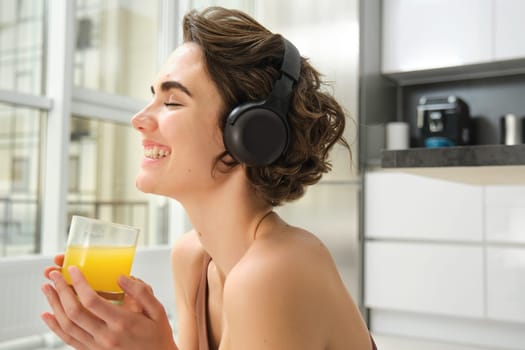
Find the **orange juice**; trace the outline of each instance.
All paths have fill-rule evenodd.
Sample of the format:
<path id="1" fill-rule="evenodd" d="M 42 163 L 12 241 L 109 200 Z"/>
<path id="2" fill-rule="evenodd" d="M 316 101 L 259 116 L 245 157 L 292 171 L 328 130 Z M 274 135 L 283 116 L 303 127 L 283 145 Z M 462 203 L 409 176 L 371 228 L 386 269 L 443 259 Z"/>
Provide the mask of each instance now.
<path id="1" fill-rule="evenodd" d="M 123 295 L 123 291 L 118 285 L 117 281 L 119 275 L 129 275 L 131 270 L 135 250 L 135 246 L 127 247 L 93 246 L 88 247 L 76 246 L 68 246 L 65 255 L 62 273 L 66 281 L 71 285 L 71 279 L 67 270 L 69 266 L 75 265 L 81 270 L 91 287 L 101 295 L 113 299 L 117 299 Z M 110 297 L 114 294 L 115 298 Z"/>

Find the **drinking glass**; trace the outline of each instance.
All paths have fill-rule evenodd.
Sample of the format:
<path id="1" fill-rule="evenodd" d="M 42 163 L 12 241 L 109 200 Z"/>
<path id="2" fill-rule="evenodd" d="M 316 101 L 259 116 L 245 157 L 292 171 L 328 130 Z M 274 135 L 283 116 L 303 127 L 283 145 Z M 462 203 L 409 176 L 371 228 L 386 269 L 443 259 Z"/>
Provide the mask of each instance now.
<path id="1" fill-rule="evenodd" d="M 124 293 L 117 283 L 119 275 L 129 276 L 134 258 L 139 232 L 138 228 L 80 216 L 73 216 L 69 232 L 62 273 L 66 281 L 71 285 L 71 279 L 67 268 L 73 265 L 79 268 L 92 288 L 100 295 L 109 300 L 118 302 L 123 299 Z"/>

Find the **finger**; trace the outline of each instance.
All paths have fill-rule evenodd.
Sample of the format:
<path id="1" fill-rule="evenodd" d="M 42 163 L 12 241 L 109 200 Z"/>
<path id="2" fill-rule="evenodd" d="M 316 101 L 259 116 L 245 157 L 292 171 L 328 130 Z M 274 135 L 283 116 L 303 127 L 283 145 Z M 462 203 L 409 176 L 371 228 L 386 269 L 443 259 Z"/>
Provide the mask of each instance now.
<path id="1" fill-rule="evenodd" d="M 79 269 L 75 266 L 70 266 L 68 269 L 72 281 L 73 287 L 77 295 L 80 302 L 86 309 L 106 323 L 114 322 L 119 320 L 119 315 L 117 315 L 117 311 L 121 311 L 120 308 L 115 308 L 115 306 L 100 296 L 93 290 L 84 277 Z"/>
<path id="2" fill-rule="evenodd" d="M 58 266 L 50 266 L 45 268 L 44 273 L 44 275 L 48 280 L 50 272 L 55 271 L 59 271 L 61 270 L 61 266 L 63 266 L 64 258 L 64 254 L 59 254 L 54 257 L 54 263 Z"/>
<path id="3" fill-rule="evenodd" d="M 103 320 L 101 320 L 91 313 L 89 309 L 82 305 L 73 290 L 66 282 L 60 273 L 56 272 L 51 272 L 50 277 L 54 282 L 57 294 L 65 316 L 79 327 L 84 330 L 89 334 L 93 336 L 97 335 L 105 325 Z M 55 312 L 60 323 L 59 315 Z"/>
<path id="4" fill-rule="evenodd" d="M 89 344 L 93 342 L 93 338 L 68 318 L 61 304 L 56 290 L 50 285 L 42 285 L 42 290 L 46 297 L 53 311 L 54 315 L 45 312 L 42 316 L 44 321 L 52 331 L 56 333 L 63 341 L 70 345 L 76 344 L 81 342 L 85 344 Z"/>
<path id="5" fill-rule="evenodd" d="M 143 309 L 139 302 L 132 298 L 129 294 L 125 294 L 124 297 L 122 305 L 124 307 L 128 310 L 134 313 L 143 313 Z"/>
<path id="6" fill-rule="evenodd" d="M 54 315 L 47 313 L 43 313 L 41 316 L 42 320 L 45 322 L 49 329 L 55 333 L 64 343 L 78 350 L 84 350 L 84 349 L 88 350 L 91 349 L 87 346 L 85 346 L 77 340 L 71 336 L 65 333 L 60 327 Z"/>
<path id="7" fill-rule="evenodd" d="M 138 281 L 146 285 L 150 293 L 154 295 L 153 288 L 148 284 L 141 279 L 137 277 L 133 276 L 129 276 L 130 279 Z"/>
<path id="8" fill-rule="evenodd" d="M 153 293 L 152 288 L 145 283 L 137 279 L 133 279 L 122 275 L 119 278 L 118 282 L 121 288 L 140 304 L 143 310 L 145 315 L 154 320 L 160 320 L 167 317 L 165 311 L 161 303 L 155 297 Z"/>
<path id="9" fill-rule="evenodd" d="M 128 293 L 125 293 L 124 296 L 124 304 L 123 302 L 124 307 L 125 307 L 132 312 L 145 314 L 144 313 L 144 311 L 140 303 L 135 299 Z M 151 294 L 153 294 L 153 290 L 151 286 L 147 284 L 142 280 L 141 279 L 134 276 L 129 276 L 130 279 L 136 280 L 146 285 Z"/>
<path id="10" fill-rule="evenodd" d="M 44 271 L 44 276 L 48 279 L 50 279 L 49 275 L 52 271 L 56 271 L 60 272 L 62 268 L 54 266 L 48 266 L 50 267 L 46 267 Z"/>
<path id="11" fill-rule="evenodd" d="M 54 258 L 54 260 L 55 264 L 59 266 L 63 266 L 64 258 L 64 254 L 57 254 Z"/>

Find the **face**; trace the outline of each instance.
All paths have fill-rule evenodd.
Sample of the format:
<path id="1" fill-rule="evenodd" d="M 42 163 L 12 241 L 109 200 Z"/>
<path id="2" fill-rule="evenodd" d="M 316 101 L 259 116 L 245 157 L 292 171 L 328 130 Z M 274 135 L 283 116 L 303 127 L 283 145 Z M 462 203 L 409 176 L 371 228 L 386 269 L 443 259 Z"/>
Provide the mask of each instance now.
<path id="1" fill-rule="evenodd" d="M 209 191 L 217 179 L 212 174 L 216 157 L 224 151 L 221 132 L 218 123 L 223 103 L 216 86 L 211 80 L 205 68 L 202 51 L 198 45 L 193 43 L 185 43 L 173 52 L 161 70 L 152 87 L 153 99 L 147 106 L 132 118 L 132 126 L 142 134 L 144 153 L 140 171 L 136 180 L 137 188 L 144 192 L 159 194 L 181 199 L 186 195 L 197 195 L 199 191 Z"/>

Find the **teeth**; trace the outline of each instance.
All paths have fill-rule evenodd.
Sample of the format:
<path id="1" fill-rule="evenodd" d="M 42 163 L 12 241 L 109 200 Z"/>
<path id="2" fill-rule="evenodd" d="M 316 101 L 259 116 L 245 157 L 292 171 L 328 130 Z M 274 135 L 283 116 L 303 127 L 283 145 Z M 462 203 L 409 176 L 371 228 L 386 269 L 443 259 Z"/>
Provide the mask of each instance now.
<path id="1" fill-rule="evenodd" d="M 152 148 L 148 148 L 144 149 L 144 153 L 145 157 L 153 159 L 158 159 L 166 157 L 171 153 L 168 150 L 160 149 L 156 146 Z"/>

